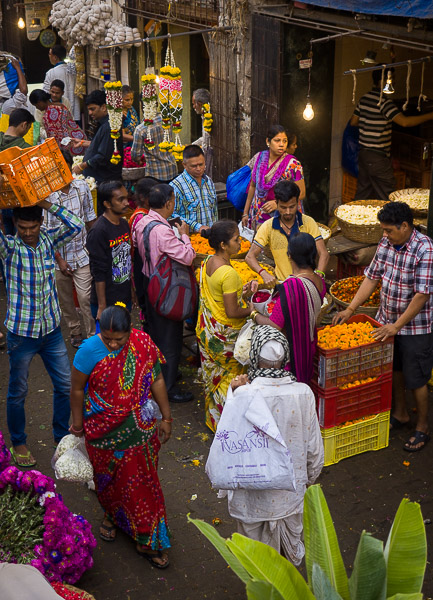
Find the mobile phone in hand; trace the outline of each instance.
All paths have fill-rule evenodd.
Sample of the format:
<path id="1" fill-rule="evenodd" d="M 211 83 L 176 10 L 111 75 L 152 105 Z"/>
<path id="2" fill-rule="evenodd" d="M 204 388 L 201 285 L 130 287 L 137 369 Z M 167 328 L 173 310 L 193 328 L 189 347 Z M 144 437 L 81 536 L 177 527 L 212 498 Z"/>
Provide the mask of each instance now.
<path id="1" fill-rule="evenodd" d="M 182 223 L 180 218 L 179 217 L 175 217 L 177 218 L 168 219 L 168 222 L 171 227 L 174 227 L 177 223 L 180 227 Z"/>

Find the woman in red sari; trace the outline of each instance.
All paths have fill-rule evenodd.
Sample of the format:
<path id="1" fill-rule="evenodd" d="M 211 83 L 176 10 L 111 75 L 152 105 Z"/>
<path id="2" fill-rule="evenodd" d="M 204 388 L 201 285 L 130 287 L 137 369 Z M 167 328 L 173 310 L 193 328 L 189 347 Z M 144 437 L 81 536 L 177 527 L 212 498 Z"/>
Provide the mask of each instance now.
<path id="1" fill-rule="evenodd" d="M 31 104 L 43 113 L 43 125 L 48 137 L 54 137 L 60 148 L 62 139 L 69 137 L 76 140 L 87 140 L 86 136 L 82 130 L 74 120 L 69 110 L 61 103 L 52 103 L 50 94 L 41 90 L 33 90 L 29 97 Z M 79 146 L 75 148 L 69 145 L 68 148 L 73 155 L 83 154 L 83 148 Z"/>
<path id="2" fill-rule="evenodd" d="M 158 349 L 146 333 L 131 328 L 130 313 L 120 304 L 104 309 L 100 319 L 100 333 L 85 341 L 75 355 L 71 385 L 72 434 L 85 437 L 87 451 L 94 470 L 94 480 L 98 499 L 106 514 L 100 528 L 100 537 L 108 542 L 114 541 L 117 527 L 135 539 L 137 552 L 157 568 L 166 568 L 169 564 L 167 550 L 170 546 L 164 499 L 157 472 L 159 448 L 170 438 L 172 421 L 165 384 L 161 371 L 161 364 L 164 360 Z M 155 417 L 163 415 L 158 424 Z"/>

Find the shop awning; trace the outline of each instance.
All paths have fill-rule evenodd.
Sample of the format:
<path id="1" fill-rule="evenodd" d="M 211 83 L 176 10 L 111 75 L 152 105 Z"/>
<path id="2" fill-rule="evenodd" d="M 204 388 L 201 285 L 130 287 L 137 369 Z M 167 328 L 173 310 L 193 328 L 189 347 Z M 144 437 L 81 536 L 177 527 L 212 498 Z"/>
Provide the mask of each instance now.
<path id="1" fill-rule="evenodd" d="M 433 2 L 429 0 L 332 0 L 309 0 L 306 4 L 337 10 L 344 10 L 352 12 L 394 16 L 422 18 L 433 18 Z M 295 5 L 300 3 L 295 2 Z"/>

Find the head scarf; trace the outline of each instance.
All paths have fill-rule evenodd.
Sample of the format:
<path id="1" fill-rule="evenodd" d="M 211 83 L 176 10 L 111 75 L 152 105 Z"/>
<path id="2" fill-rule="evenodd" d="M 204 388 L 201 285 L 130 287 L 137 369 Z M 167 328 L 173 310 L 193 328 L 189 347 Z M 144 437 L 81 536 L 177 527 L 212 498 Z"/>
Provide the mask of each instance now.
<path id="1" fill-rule="evenodd" d="M 289 362 L 290 358 L 289 344 L 286 337 L 274 327 L 267 325 L 262 325 L 254 328 L 251 341 L 250 358 L 251 366 L 248 371 L 248 378 L 251 381 L 257 377 L 267 377 L 272 378 L 291 377 L 294 382 L 297 379 L 288 371 L 284 371 L 284 366 Z M 274 340 L 280 343 L 283 349 L 284 353 L 282 361 L 282 368 L 259 368 L 259 361 L 262 347 L 267 342 Z"/>

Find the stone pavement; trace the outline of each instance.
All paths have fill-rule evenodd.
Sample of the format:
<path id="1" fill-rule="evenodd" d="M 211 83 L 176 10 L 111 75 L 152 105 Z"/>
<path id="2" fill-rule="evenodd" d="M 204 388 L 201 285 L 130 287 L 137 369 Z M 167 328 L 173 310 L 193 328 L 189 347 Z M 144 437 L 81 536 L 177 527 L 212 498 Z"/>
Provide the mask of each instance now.
<path id="1" fill-rule="evenodd" d="M 236 600 L 246 597 L 244 587 L 209 543 L 186 518 L 187 513 L 210 522 L 215 518 L 222 519 L 217 531 L 227 538 L 235 529 L 235 524 L 228 514 L 225 500 L 218 500 L 205 475 L 204 466 L 212 435 L 204 426 L 202 386 L 195 382 L 196 370 L 184 360 L 182 368 L 184 376 L 182 385 L 194 391 L 197 401 L 172 407 L 174 419 L 173 437 L 160 451 L 160 477 L 165 497 L 173 547 L 170 553 L 171 566 L 165 571 L 157 570 L 135 553 L 134 545 L 126 535 L 119 533 L 114 544 L 99 540 L 94 555 L 94 568 L 84 575 L 78 585 L 94 595 L 97 600 L 140 600 L 148 598 L 179 600 L 224 599 Z M 363 528 L 385 541 L 394 515 L 401 499 L 406 495 L 421 503 L 425 520 L 433 521 L 433 502 L 432 498 L 433 442 L 420 453 L 408 454 L 401 449 L 409 431 L 393 435 L 389 448 L 380 451 L 365 453 L 324 469 L 320 477 L 334 520 L 346 567 L 351 568 L 360 534 Z M 38 461 L 38 469 L 52 476 L 50 462 L 54 451 L 50 426 L 52 415 L 51 383 L 38 356 L 31 366 L 27 410 L 29 445 Z M 96 536 L 102 513 L 94 493 L 81 485 L 59 482 L 58 487 L 70 509 L 83 515 L 92 523 Z M 7 353 L 0 351 L 0 428 L 7 434 L 5 411 L 8 371 Z M 429 596 L 433 596 L 433 579 L 429 563 L 423 592 Z M 426 524 L 427 538 L 431 546 L 433 525 Z M 5 306 L 4 291 L 0 296 L 0 307 Z M 191 459 L 199 459 L 200 465 L 194 466 Z M 68 346 L 72 360 L 74 350 Z M 408 468 L 402 461 L 410 461 Z M 433 557 L 429 549 L 429 561 Z"/>

